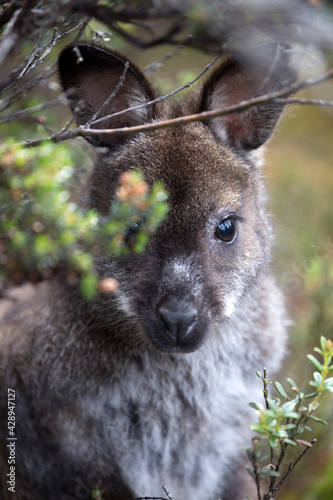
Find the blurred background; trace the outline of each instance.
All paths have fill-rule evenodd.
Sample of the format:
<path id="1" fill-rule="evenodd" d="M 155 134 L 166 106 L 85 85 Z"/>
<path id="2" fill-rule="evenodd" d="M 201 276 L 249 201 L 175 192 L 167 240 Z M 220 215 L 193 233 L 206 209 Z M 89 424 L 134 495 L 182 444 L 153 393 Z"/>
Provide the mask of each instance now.
<path id="1" fill-rule="evenodd" d="M 132 1 L 123 2 L 66 1 L 62 2 L 6 2 L 0 9 L 1 36 L 0 41 L 1 86 L 0 101 L 0 140 L 3 144 L 38 140 L 56 134 L 69 118 L 67 108 L 61 100 L 55 63 L 60 50 L 72 40 L 83 38 L 102 43 L 125 54 L 139 66 L 145 68 L 149 77 L 164 95 L 196 77 L 212 60 L 224 43 L 238 50 L 262 40 L 273 39 L 291 42 L 294 48 L 295 62 L 302 78 L 319 75 L 333 67 L 333 26 L 330 3 L 317 0 L 273 1 L 262 2 L 237 0 L 209 2 L 185 0 L 180 7 L 178 1 Z M 273 218 L 276 235 L 272 265 L 279 284 L 286 296 L 286 304 L 291 318 L 289 352 L 285 365 L 278 379 L 283 383 L 287 377 L 293 378 L 304 392 L 309 391 L 308 382 L 312 377 L 313 369 L 306 357 L 319 343 L 320 335 L 333 339 L 333 108 L 295 105 L 289 109 L 267 149 L 266 165 L 263 169 L 269 193 L 269 205 Z M 317 438 L 317 442 L 291 474 L 278 498 L 286 500 L 333 500 L 333 398 L 324 396 L 318 416 L 328 421 L 328 426 L 313 424 L 313 433 L 303 439 Z M 92 166 L 92 150 L 82 138 L 52 145 L 53 171 L 60 167 L 64 148 L 71 151 L 71 159 L 83 173 Z M 298 93 L 299 97 L 333 101 L 333 79 Z M 25 275 L 15 273 L 14 282 L 24 281 Z M 9 261 L 3 258 L 0 264 L 8 269 Z M 297 448 L 290 457 L 295 460 L 299 452 Z"/>
<path id="2" fill-rule="evenodd" d="M 312 371 L 311 363 L 305 358 L 306 353 L 311 353 L 321 335 L 332 338 L 333 326 L 333 212 L 332 208 L 333 196 L 333 146 L 332 142 L 333 122 L 333 115 L 332 111 L 309 107 L 293 109 L 289 118 L 270 144 L 265 171 L 269 187 L 271 209 L 274 216 L 276 235 L 274 259 L 273 265 L 278 282 L 285 293 L 287 307 L 293 323 L 290 328 L 289 356 L 279 379 L 283 383 L 288 375 L 295 380 L 305 392 L 310 389 L 304 381 L 310 380 Z M 329 423 L 326 428 L 320 425 L 313 426 L 313 436 L 317 438 L 318 442 L 294 471 L 281 494 L 283 499 L 327 500 L 333 497 L 333 404 L 332 397 L 326 397 L 320 410 L 322 415 Z"/>

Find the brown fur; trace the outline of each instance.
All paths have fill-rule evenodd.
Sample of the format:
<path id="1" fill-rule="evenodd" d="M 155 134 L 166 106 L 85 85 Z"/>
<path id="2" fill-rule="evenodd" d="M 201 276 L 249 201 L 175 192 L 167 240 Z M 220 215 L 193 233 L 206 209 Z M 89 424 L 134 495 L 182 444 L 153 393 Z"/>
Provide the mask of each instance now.
<path id="1" fill-rule="evenodd" d="M 16 390 L 16 500 L 58 500 L 90 498 L 90 490 L 96 486 L 103 488 L 105 500 L 133 499 L 137 496 L 161 496 L 161 485 L 166 484 L 177 499 L 242 499 L 250 492 L 243 466 L 242 448 L 250 442 L 247 401 L 259 399 L 261 390 L 254 373 L 267 363 L 272 371 L 279 367 L 284 352 L 286 319 L 282 298 L 269 272 L 272 233 L 261 172 L 254 161 L 253 152 L 267 140 L 280 116 L 282 107 L 271 103 L 244 113 L 120 139 L 95 138 L 92 144 L 109 148 L 97 162 L 89 183 L 89 205 L 107 214 L 122 172 L 138 167 L 149 186 L 161 179 L 170 194 L 168 218 L 151 238 L 145 252 L 122 259 L 106 256 L 95 262 L 101 277 L 114 277 L 120 285 L 113 295 L 101 294 L 95 301 L 85 302 L 74 288 L 55 280 L 36 287 L 30 296 L 9 307 L 0 325 L 1 435 L 0 471 L 2 479 L 2 499 L 11 498 L 6 485 L 7 459 L 6 436 L 7 388 Z M 210 78 L 179 107 L 153 105 L 106 119 L 99 127 L 115 127 L 136 124 L 179 114 L 218 108 L 253 96 L 264 83 L 263 92 L 282 87 L 294 77 L 284 52 L 273 70 L 263 59 L 260 47 L 260 64 L 250 66 L 238 56 L 231 57 L 215 70 Z M 118 54 L 86 44 L 76 44 L 76 51 L 70 46 L 60 55 L 59 72 L 75 117 L 79 125 L 89 121 L 113 92 L 124 72 L 125 60 Z M 98 116 L 121 111 L 130 105 L 148 102 L 156 94 L 138 68 L 130 63 L 124 83 Z M 226 221 L 234 230 L 232 242 L 223 241 Z M 266 47 L 269 61 L 278 46 L 269 43 Z"/>

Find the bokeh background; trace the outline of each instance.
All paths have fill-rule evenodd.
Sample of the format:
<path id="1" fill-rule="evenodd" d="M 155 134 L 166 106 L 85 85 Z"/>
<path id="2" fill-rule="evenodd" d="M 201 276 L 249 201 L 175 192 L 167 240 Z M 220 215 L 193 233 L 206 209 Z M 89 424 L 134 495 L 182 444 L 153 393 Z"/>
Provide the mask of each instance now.
<path id="1" fill-rule="evenodd" d="M 312 377 L 312 364 L 305 358 L 319 342 L 321 335 L 333 339 L 333 122 L 333 108 L 323 108 L 311 106 L 293 106 L 286 114 L 267 149 L 266 162 L 263 172 L 266 177 L 269 196 L 269 205 L 273 218 L 276 235 L 272 265 L 279 284 L 284 292 L 291 321 L 289 351 L 283 370 L 275 377 L 283 383 L 287 377 L 293 378 L 304 392 L 309 390 L 308 382 Z M 197 48 L 178 48 L 167 44 L 144 50 L 126 41 L 119 34 L 105 35 L 106 25 L 93 21 L 91 25 L 102 37 L 107 45 L 125 54 L 139 66 L 147 68 L 157 61 L 162 61 L 148 76 L 164 95 L 197 76 L 214 57 Z M 292 473 L 278 498 L 286 500 L 333 500 L 333 398 L 330 394 L 322 400 L 318 415 L 328 421 L 328 427 L 313 424 L 313 434 L 304 437 L 309 440 L 316 436 L 317 442 Z M 60 129 L 68 117 L 66 107 L 60 105 L 48 111 L 44 110 L 36 121 L 0 123 L 0 139 L 4 144 L 10 138 L 18 142 L 45 136 L 45 120 L 55 129 Z M 46 85 L 37 85 L 20 97 L 20 101 L 13 104 L 15 112 L 52 99 L 60 92 L 55 73 Z M 333 66 L 333 57 L 326 47 L 320 53 L 315 46 L 308 62 L 301 66 L 301 76 L 318 74 Z M 81 139 L 66 142 L 81 170 L 89 169 L 92 163 L 92 149 Z M 311 98 L 322 98 L 333 101 L 333 81 L 303 91 L 299 96 Z M 49 58 L 45 58 L 44 66 L 53 64 L 62 47 L 71 41 L 68 36 L 54 48 Z M 27 57 L 34 48 L 33 29 L 31 29 L 26 43 L 22 44 L 20 51 Z M 129 33 L 140 37 L 140 30 L 135 26 L 122 26 Z M 206 7 L 204 2 L 197 2 L 200 6 L 199 14 L 203 17 Z M 10 67 L 15 59 L 2 61 L 0 56 L 0 64 Z M 164 22 L 160 22 L 160 31 L 155 24 L 156 32 L 164 32 Z M 295 459 L 300 451 L 292 450 L 291 460 Z M 241 6 L 242 1 L 233 0 L 234 8 Z M 297 6 L 306 3 L 297 0 Z M 312 6 L 321 2 L 310 1 Z M 57 146 L 53 148 L 56 156 Z M 133 1 L 134 6 L 141 4 Z M 2 29 L 3 35 L 7 26 Z"/>
<path id="2" fill-rule="evenodd" d="M 293 323 L 290 328 L 289 356 L 279 379 L 283 382 L 287 376 L 291 376 L 304 390 L 308 390 L 307 381 L 311 378 L 312 368 L 311 363 L 304 357 L 317 345 L 320 334 L 332 339 L 333 333 L 333 192 L 333 115 L 332 111 L 305 107 L 294 109 L 289 120 L 271 143 L 267 161 L 266 173 L 270 194 L 270 202 L 275 221 L 276 235 L 274 262 L 275 273 L 280 284 L 285 293 L 288 310 Z M 283 499 L 326 500 L 333 499 L 333 403 L 331 393 L 322 403 L 320 412 L 329 423 L 327 428 L 317 425 L 313 426 L 313 435 L 318 441 L 295 470 L 281 495 Z"/>

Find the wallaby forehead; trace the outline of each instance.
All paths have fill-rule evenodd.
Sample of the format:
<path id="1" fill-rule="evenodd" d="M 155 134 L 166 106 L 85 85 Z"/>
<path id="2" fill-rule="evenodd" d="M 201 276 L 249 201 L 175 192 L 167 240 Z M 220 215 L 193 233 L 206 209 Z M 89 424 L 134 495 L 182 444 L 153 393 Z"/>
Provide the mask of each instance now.
<path id="1" fill-rule="evenodd" d="M 202 124 L 192 124 L 183 127 L 161 130 L 138 141 L 140 161 L 138 166 L 142 171 L 148 183 L 151 184 L 157 180 L 162 180 L 167 190 L 172 194 L 183 196 L 190 196 L 196 199 L 201 205 L 216 196 L 223 196 L 225 203 L 234 203 L 242 194 L 247 187 L 251 170 L 245 162 L 233 154 L 231 150 L 222 146 L 215 141 L 207 127 Z"/>

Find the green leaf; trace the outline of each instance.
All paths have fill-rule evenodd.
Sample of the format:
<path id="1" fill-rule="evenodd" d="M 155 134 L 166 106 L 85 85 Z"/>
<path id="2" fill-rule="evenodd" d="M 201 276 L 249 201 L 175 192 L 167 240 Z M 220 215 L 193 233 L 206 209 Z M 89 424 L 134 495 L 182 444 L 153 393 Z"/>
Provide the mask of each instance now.
<path id="1" fill-rule="evenodd" d="M 321 423 L 325 425 L 328 425 L 328 422 L 313 415 L 309 415 L 306 417 L 317 422 Z"/>
<path id="2" fill-rule="evenodd" d="M 263 410 L 263 406 L 260 404 L 253 402 L 251 402 L 247 404 L 249 405 L 249 406 L 254 409 L 259 410 Z"/>
<path id="3" fill-rule="evenodd" d="M 260 371 L 256 371 L 256 375 L 261 379 L 263 379 L 263 377 L 264 377 L 262 372 Z"/>
<path id="4" fill-rule="evenodd" d="M 95 274 L 86 274 L 86 275 L 82 277 L 80 283 L 80 287 L 79 287 L 83 297 L 86 299 L 93 299 L 97 294 L 98 288 L 98 276 Z"/>
<path id="5" fill-rule="evenodd" d="M 291 430 L 295 428 L 296 428 L 296 424 L 294 423 L 290 423 L 292 424 L 286 424 L 284 427 L 285 430 Z"/>
<path id="6" fill-rule="evenodd" d="M 267 398 L 267 402 L 269 407 L 274 413 L 275 414 L 280 406 L 280 401 L 276 398 Z"/>
<path id="7" fill-rule="evenodd" d="M 92 499 L 95 500 L 103 500 L 103 490 L 99 489 L 100 488 L 95 488 L 92 492 Z"/>
<path id="8" fill-rule="evenodd" d="M 322 382 L 322 375 L 318 372 L 314 372 L 313 375 L 314 381 L 316 385 L 314 386 L 319 387 L 320 387 L 320 386 Z M 311 385 L 313 385 L 312 383 Z"/>
<path id="9" fill-rule="evenodd" d="M 293 388 L 297 390 L 295 391 L 299 391 L 299 388 L 293 379 L 289 378 L 287 378 L 287 380 L 292 389 L 293 389 Z"/>
<path id="10" fill-rule="evenodd" d="M 252 447 L 247 447 L 249 448 L 245 448 L 245 451 L 249 460 L 252 461 L 254 456 L 254 451 Z"/>
<path id="11" fill-rule="evenodd" d="M 319 393 L 318 392 L 315 392 L 305 395 L 303 399 L 308 399 L 316 397 Z"/>
<path id="12" fill-rule="evenodd" d="M 289 401 L 283 404 L 281 408 L 281 416 L 287 418 L 294 418 L 298 419 L 300 416 L 299 414 L 294 411 L 297 403 L 296 402 L 294 399 L 293 401 Z"/>
<path id="13" fill-rule="evenodd" d="M 318 370 L 321 372 L 323 371 L 323 366 L 313 355 L 309 354 L 308 353 L 307 357 L 314 365 L 317 369 Z"/>
<path id="14" fill-rule="evenodd" d="M 86 272 L 91 272 L 93 269 L 93 260 L 90 254 L 79 249 L 73 249 L 75 250 L 71 253 L 70 258 L 71 262 L 75 268 L 76 269 L 81 272 L 88 273 Z"/>
<path id="15" fill-rule="evenodd" d="M 269 438 L 268 441 L 269 445 L 271 448 L 275 448 L 279 446 L 280 444 L 280 442 L 279 441 L 275 439 Z"/>
<path id="16" fill-rule="evenodd" d="M 327 339 L 323 336 L 321 336 L 320 340 L 320 344 L 323 351 L 325 352 L 326 350 L 326 343 Z"/>
<path id="17" fill-rule="evenodd" d="M 285 399 L 288 399 L 288 397 L 281 383 L 277 381 L 274 384 L 276 389 L 281 396 Z"/>
<path id="18" fill-rule="evenodd" d="M 281 429 L 276 432 L 274 432 L 274 436 L 278 438 L 279 439 L 283 439 L 288 437 L 288 434 L 285 429 Z"/>
<path id="19" fill-rule="evenodd" d="M 248 465 L 246 465 L 246 469 L 250 475 L 255 481 L 256 479 L 256 477 L 253 469 Z"/>
<path id="20" fill-rule="evenodd" d="M 271 418 L 273 419 L 266 419 L 266 429 L 271 432 L 275 432 L 277 426 L 277 422 L 278 423 L 276 418 Z"/>
<path id="21" fill-rule="evenodd" d="M 265 432 L 262 425 L 258 423 L 254 423 L 250 425 L 251 430 L 252 430 L 261 434 L 265 434 Z"/>
<path id="22" fill-rule="evenodd" d="M 297 428 L 297 434 L 303 434 L 305 430 L 305 426 L 302 425 L 298 425 Z"/>
<path id="23" fill-rule="evenodd" d="M 264 478 L 265 477 L 279 477 L 280 475 L 280 473 L 268 467 L 263 467 L 263 468 L 260 473 L 260 476 Z"/>
<path id="24" fill-rule="evenodd" d="M 297 443 L 292 440 L 288 438 L 285 438 L 284 441 L 285 443 L 293 446 L 297 446 Z"/>
<path id="25" fill-rule="evenodd" d="M 137 236 L 135 244 L 133 246 L 133 252 L 136 253 L 141 253 L 144 251 L 149 240 L 149 236 L 147 234 L 143 233 L 139 233 Z"/>
<path id="26" fill-rule="evenodd" d="M 329 378 L 325 380 L 323 386 L 323 390 L 327 390 L 331 392 L 332 392 L 333 388 L 333 378 Z"/>

